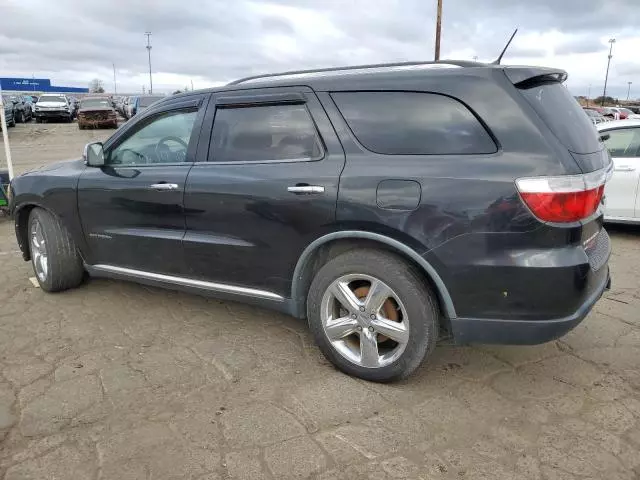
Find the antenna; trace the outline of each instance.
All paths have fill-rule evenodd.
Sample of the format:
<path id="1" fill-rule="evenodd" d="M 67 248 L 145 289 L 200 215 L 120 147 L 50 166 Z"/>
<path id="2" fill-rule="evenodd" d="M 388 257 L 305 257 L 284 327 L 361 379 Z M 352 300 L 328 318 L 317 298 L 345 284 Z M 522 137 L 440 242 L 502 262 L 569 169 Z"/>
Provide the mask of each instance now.
<path id="1" fill-rule="evenodd" d="M 516 28 L 499 56 L 496 60 L 492 62 L 492 64 L 499 65 L 501 61 L 501 60 L 512 41 L 516 34 L 518 30 L 517 28 Z"/>

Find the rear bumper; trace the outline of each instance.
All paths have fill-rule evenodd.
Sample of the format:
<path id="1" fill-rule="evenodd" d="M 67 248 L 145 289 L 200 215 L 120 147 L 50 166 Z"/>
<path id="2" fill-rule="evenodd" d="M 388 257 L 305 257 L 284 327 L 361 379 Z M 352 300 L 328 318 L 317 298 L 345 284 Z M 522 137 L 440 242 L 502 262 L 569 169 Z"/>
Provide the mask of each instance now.
<path id="1" fill-rule="evenodd" d="M 611 280 L 608 267 L 603 267 L 599 273 L 595 287 L 576 311 L 569 315 L 561 318 L 538 320 L 516 320 L 473 318 L 457 318 L 451 320 L 452 333 L 456 342 L 460 344 L 477 343 L 492 344 L 533 345 L 548 342 L 559 338 L 577 326 L 587 315 L 605 291 L 610 288 Z"/>

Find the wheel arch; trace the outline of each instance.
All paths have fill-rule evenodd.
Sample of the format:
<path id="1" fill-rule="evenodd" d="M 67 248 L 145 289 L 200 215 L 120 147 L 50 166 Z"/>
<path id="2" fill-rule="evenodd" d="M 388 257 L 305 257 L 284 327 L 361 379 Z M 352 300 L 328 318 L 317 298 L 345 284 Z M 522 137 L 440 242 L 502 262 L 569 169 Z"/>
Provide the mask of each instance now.
<path id="1" fill-rule="evenodd" d="M 60 220 L 60 216 L 55 211 L 35 200 L 30 200 L 17 206 L 13 213 L 15 233 L 22 256 L 25 261 L 31 260 L 29 244 L 29 234 L 28 227 L 30 214 L 34 209 L 39 208 L 48 212 Z"/>
<path id="2" fill-rule="evenodd" d="M 295 317 L 306 318 L 306 297 L 315 272 L 330 258 L 356 247 L 360 247 L 364 244 L 372 247 L 381 248 L 396 253 L 414 265 L 418 266 L 424 277 L 437 294 L 440 309 L 448 321 L 457 317 L 452 299 L 442 279 L 433 266 L 414 250 L 401 242 L 385 235 L 366 231 L 351 230 L 330 233 L 315 240 L 307 246 L 298 259 L 294 272 L 291 291 L 292 313 Z"/>

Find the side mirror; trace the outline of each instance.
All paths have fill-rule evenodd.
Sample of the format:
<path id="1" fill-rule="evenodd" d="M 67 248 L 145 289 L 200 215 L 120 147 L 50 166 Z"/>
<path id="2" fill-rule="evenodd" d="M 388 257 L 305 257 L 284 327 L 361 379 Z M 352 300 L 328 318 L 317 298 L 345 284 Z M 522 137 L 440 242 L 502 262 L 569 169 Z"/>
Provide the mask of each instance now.
<path id="1" fill-rule="evenodd" d="M 87 166 L 96 167 L 101 167 L 105 165 L 104 157 L 103 146 L 101 142 L 96 142 L 87 144 L 84 149 L 83 158 Z"/>
<path id="2" fill-rule="evenodd" d="M 600 136 L 600 141 L 604 142 L 605 141 L 609 140 L 610 136 L 611 135 L 606 133 L 601 135 Z"/>

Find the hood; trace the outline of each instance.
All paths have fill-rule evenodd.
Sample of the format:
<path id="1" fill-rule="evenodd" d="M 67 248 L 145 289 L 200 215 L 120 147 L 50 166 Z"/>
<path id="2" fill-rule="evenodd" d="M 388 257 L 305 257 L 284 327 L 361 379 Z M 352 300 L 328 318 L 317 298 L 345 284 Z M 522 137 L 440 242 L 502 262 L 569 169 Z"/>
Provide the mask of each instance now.
<path id="1" fill-rule="evenodd" d="M 78 111 L 79 113 L 98 112 L 107 111 L 107 112 L 115 110 L 111 107 L 106 106 L 102 106 L 100 107 L 80 107 Z"/>
<path id="2" fill-rule="evenodd" d="M 36 105 L 36 106 L 41 107 L 64 107 L 68 105 L 64 102 L 60 101 L 39 101 Z"/>
<path id="3" fill-rule="evenodd" d="M 30 171 L 24 173 L 20 176 L 26 176 L 45 172 L 49 172 L 59 170 L 64 168 L 76 170 L 77 169 L 84 166 L 84 159 L 74 159 L 72 160 L 66 160 L 48 164 Z"/>

